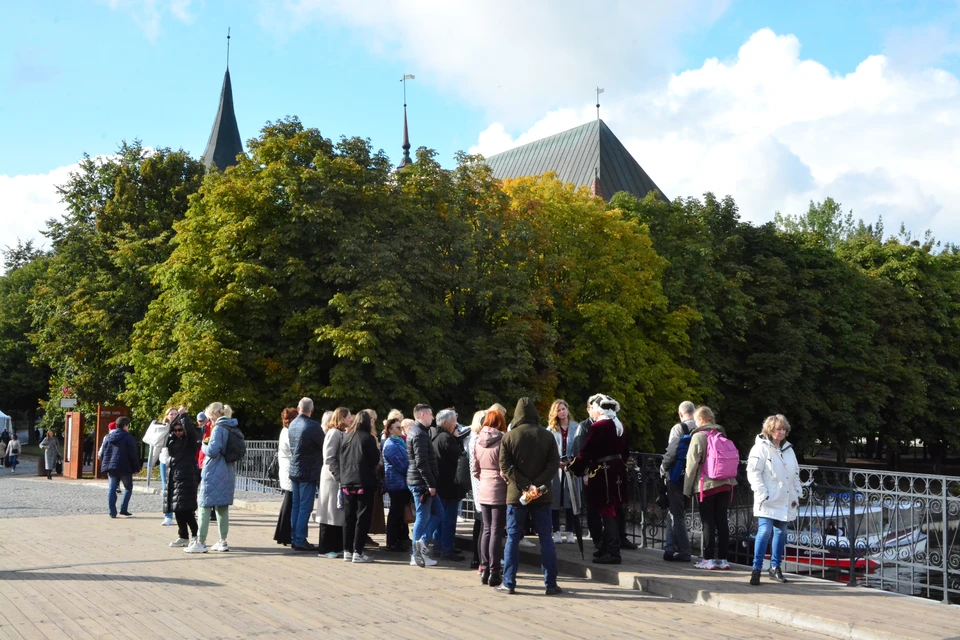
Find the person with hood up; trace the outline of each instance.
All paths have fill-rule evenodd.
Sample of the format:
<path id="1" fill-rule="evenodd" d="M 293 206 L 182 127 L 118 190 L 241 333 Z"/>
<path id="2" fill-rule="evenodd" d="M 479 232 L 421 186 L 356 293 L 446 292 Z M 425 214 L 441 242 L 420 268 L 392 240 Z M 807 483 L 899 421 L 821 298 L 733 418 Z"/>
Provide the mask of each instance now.
<path id="1" fill-rule="evenodd" d="M 482 531 L 479 543 L 481 582 L 497 588 L 502 582 L 502 573 L 501 564 L 506 518 L 507 482 L 500 469 L 500 448 L 506 429 L 506 424 L 502 414 L 496 411 L 490 411 L 485 414 L 479 431 L 473 439 L 472 455 L 473 461 L 472 476 L 478 481 L 474 496 L 476 506 L 482 513 Z"/>
<path id="2" fill-rule="evenodd" d="M 778 414 L 766 418 L 747 460 L 747 476 L 754 494 L 754 514 L 758 519 L 758 529 L 754 552 L 753 570 L 749 584 L 758 586 L 766 550 L 772 535 L 772 547 L 769 574 L 774 581 L 785 583 L 781 567 L 785 549 L 788 525 L 797 518 L 799 500 L 802 490 L 798 462 L 792 446 L 786 439 L 791 427 L 784 415 Z"/>
<path id="3" fill-rule="evenodd" d="M 697 426 L 691 433 L 684 478 L 684 495 L 690 497 L 696 495 L 700 501 L 699 506 L 705 543 L 703 559 L 695 565 L 698 569 L 711 570 L 728 570 L 730 566 L 727 560 L 729 544 L 729 529 L 727 509 L 737 482 L 735 478 L 721 479 L 717 480 L 707 476 L 704 468 L 706 459 L 709 431 L 717 431 L 726 438 L 724 428 L 717 424 L 713 411 L 709 407 L 700 406 L 693 415 Z"/>
<path id="4" fill-rule="evenodd" d="M 507 540 L 505 554 L 503 582 L 497 587 L 498 591 L 514 594 L 519 560 L 519 542 L 522 537 L 527 513 L 532 515 L 533 524 L 541 544 L 541 559 L 546 595 L 561 594 L 562 590 L 557 584 L 557 561 L 551 526 L 552 482 L 560 467 L 560 457 L 553 435 L 540 425 L 538 413 L 532 400 L 524 396 L 517 402 L 511 430 L 502 438 L 499 461 L 501 474 L 507 481 Z M 520 501 L 524 493 L 533 499 Z"/>
<path id="5" fill-rule="evenodd" d="M 185 553 L 206 553 L 208 549 L 206 541 L 211 519 L 211 509 L 216 509 L 219 540 L 209 550 L 224 552 L 230 551 L 227 542 L 229 527 L 229 506 L 233 504 L 236 479 L 236 462 L 226 462 L 225 456 L 228 438 L 239 422 L 232 417 L 232 407 L 215 401 L 204 410 L 205 415 L 214 423 L 209 438 L 204 439 L 201 449 L 204 455 L 198 501 L 200 509 L 199 530 L 196 542 L 185 549 Z"/>
<path id="6" fill-rule="evenodd" d="M 588 400 L 588 411 L 593 422 L 589 427 L 581 448 L 571 466 L 575 476 L 585 476 L 589 506 L 600 517 L 598 550 L 594 554 L 593 562 L 599 564 L 621 564 L 621 540 L 619 523 L 617 517 L 617 508 L 627 501 L 628 493 L 626 466 L 628 448 L 625 430 L 617 415 L 621 407 L 617 401 L 603 394 L 596 394 Z"/>
<path id="7" fill-rule="evenodd" d="M 185 413 L 181 413 L 170 422 L 170 430 L 163 448 L 161 459 L 165 459 L 165 465 L 167 474 L 164 495 L 164 512 L 174 514 L 178 530 L 178 538 L 169 544 L 170 547 L 187 547 L 191 542 L 196 543 L 198 532 L 198 525 L 196 515 L 198 504 L 197 498 L 198 480 L 195 463 L 197 449 L 199 445 L 199 433 L 193 426 Z"/>
<path id="8" fill-rule="evenodd" d="M 132 493 L 133 481 L 132 476 L 141 469 L 141 463 L 134 438 L 129 433 L 129 418 L 123 416 L 117 420 L 117 428 L 106 436 L 104 441 L 101 470 L 107 473 L 109 479 L 108 500 L 109 513 L 111 518 L 116 518 L 118 513 L 116 508 L 117 490 L 121 482 L 125 488 L 119 515 L 132 516 L 128 509 Z"/>

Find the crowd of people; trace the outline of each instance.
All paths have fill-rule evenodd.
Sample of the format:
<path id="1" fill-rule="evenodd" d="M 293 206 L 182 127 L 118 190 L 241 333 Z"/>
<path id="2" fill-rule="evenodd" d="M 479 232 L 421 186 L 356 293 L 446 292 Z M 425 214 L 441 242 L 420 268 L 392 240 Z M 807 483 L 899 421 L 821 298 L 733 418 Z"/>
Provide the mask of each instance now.
<path id="1" fill-rule="evenodd" d="M 434 412 L 428 404 L 415 405 L 411 419 L 392 409 L 378 433 L 376 412 L 368 408 L 355 414 L 343 407 L 324 413 L 318 423 L 310 397 L 282 411 L 276 465 L 283 501 L 273 539 L 297 552 L 315 552 L 321 557 L 355 563 L 373 563 L 371 533 L 386 533 L 385 551 L 409 553 L 410 565 L 423 568 L 466 561 L 455 544 L 462 499 L 471 491 L 475 508 L 472 567 L 478 570 L 482 584 L 510 594 L 515 592 L 520 548 L 529 536 L 537 536 L 546 595 L 558 594 L 556 544 L 574 541 L 579 521 L 574 506 L 586 511 L 595 564 L 620 564 L 623 548 L 636 548 L 625 536 L 624 507 L 628 500 L 627 441 L 618 401 L 600 393 L 587 400 L 587 419 L 577 424 L 566 400 L 553 401 L 545 428 L 532 399 L 520 398 L 509 421 L 505 407 L 495 404 L 474 414 L 470 426 L 461 426 L 454 408 Z M 169 544 L 191 553 L 228 552 L 229 512 L 236 484 L 236 446 L 246 446 L 230 407 L 215 401 L 192 422 L 183 407 L 169 409 L 144 436 L 158 452 L 162 482 L 164 524 L 178 526 L 178 538 Z M 687 498 L 696 501 L 703 526 L 703 551 L 697 569 L 730 569 L 728 507 L 734 494 L 739 457 L 710 408 L 684 401 L 679 407 L 680 420 L 671 430 L 661 466 L 668 522 L 664 561 L 691 562 L 692 554 L 685 519 Z M 797 459 L 786 437 L 791 427 L 783 415 L 766 419 L 748 458 L 747 471 L 759 525 L 750 584 L 759 584 L 767 546 L 772 542 L 770 578 L 786 583 L 782 570 L 787 524 L 796 518 L 801 489 Z M 127 515 L 133 476 L 142 467 L 127 418 L 119 418 L 100 449 L 101 467 L 110 477 L 109 516 Z M 219 541 L 207 547 L 208 528 L 216 520 Z M 319 527 L 316 544 L 310 542 L 309 523 L 312 514 Z M 119 484 L 126 489 L 119 511 L 116 505 Z M 389 512 L 384 522 L 384 494 L 389 498 Z"/>

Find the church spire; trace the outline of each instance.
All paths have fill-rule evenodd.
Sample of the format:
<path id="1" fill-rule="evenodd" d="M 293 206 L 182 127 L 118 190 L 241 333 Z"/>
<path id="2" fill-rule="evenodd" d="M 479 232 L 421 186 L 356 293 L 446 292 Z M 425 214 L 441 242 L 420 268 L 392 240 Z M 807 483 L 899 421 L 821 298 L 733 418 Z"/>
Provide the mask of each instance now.
<path id="1" fill-rule="evenodd" d="M 203 157 L 203 162 L 208 170 L 215 166 L 222 171 L 233 165 L 237 164 L 237 155 L 243 153 L 243 145 L 240 136 L 233 105 L 232 87 L 229 69 L 229 41 L 230 37 L 228 28 L 227 45 L 227 68 L 225 72 L 217 114 L 213 126 Z"/>
<path id="2" fill-rule="evenodd" d="M 415 79 L 415 75 L 411 74 L 405 74 L 402 79 L 404 96 L 404 102 L 403 106 L 404 112 L 403 142 L 402 146 L 403 152 L 403 157 L 398 165 L 397 169 L 402 169 L 412 164 L 413 162 L 409 153 L 411 146 L 409 140 L 407 117 L 407 107 L 405 91 L 405 84 L 408 79 Z"/>

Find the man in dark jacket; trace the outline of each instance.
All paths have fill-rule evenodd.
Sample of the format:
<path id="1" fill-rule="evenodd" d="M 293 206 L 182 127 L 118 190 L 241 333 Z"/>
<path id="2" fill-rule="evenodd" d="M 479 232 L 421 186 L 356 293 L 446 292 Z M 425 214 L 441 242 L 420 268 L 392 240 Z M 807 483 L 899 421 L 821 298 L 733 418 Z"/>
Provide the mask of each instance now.
<path id="1" fill-rule="evenodd" d="M 139 472 L 142 466 L 134 438 L 129 433 L 129 418 L 121 417 L 116 422 L 117 428 L 105 437 L 102 452 L 101 470 L 108 474 L 109 481 L 108 498 L 109 513 L 111 518 L 117 518 L 117 489 L 122 481 L 124 493 L 119 514 L 126 516 L 132 516 L 128 509 L 132 493 L 132 475 Z"/>
<path id="2" fill-rule="evenodd" d="M 664 560 L 686 562 L 691 561 L 691 548 L 685 522 L 685 498 L 683 494 L 683 476 L 676 482 L 671 481 L 670 475 L 675 463 L 680 462 L 682 470 L 685 466 L 685 455 L 678 461 L 678 447 L 684 435 L 690 434 L 697 427 L 694 417 L 695 405 L 690 401 L 684 401 L 679 406 L 678 412 L 680 420 L 670 431 L 666 453 L 663 458 L 660 470 L 666 484 L 669 504 L 669 509 L 664 556 Z"/>
<path id="3" fill-rule="evenodd" d="M 408 429 L 406 443 L 408 459 L 407 481 L 408 487 L 413 495 L 413 502 L 416 516 L 413 531 L 413 543 L 411 565 L 423 567 L 436 565 L 437 561 L 429 556 L 427 545 L 427 534 L 437 528 L 442 514 L 442 508 L 437 497 L 437 480 L 439 473 L 436 453 L 430 440 L 429 428 L 433 421 L 432 408 L 425 404 L 418 404 L 414 409 L 414 424 Z"/>
<path id="4" fill-rule="evenodd" d="M 437 414 L 436 420 L 437 426 L 432 439 L 437 458 L 438 475 L 437 480 L 437 492 L 442 508 L 440 531 L 440 559 L 455 561 L 464 561 L 464 556 L 456 551 L 455 542 L 458 506 L 460 501 L 465 495 L 456 481 L 457 470 L 464 452 L 461 439 L 457 437 L 457 413 L 451 409 L 445 409 Z"/>
<path id="5" fill-rule="evenodd" d="M 308 522 L 316 492 L 323 460 L 324 433 L 319 423 L 311 419 L 314 406 L 312 399 L 305 397 L 298 402 L 298 416 L 288 425 L 288 432 L 291 455 L 289 475 L 292 484 L 291 501 L 291 547 L 298 551 L 311 551 L 317 548 L 308 541 Z"/>
<path id="6" fill-rule="evenodd" d="M 541 561 L 547 595 L 560 594 L 562 589 L 557 585 L 557 560 L 552 534 L 551 508 L 552 504 L 551 490 L 553 477 L 557 475 L 560 464 L 559 452 L 554 436 L 539 425 L 539 416 L 532 400 L 528 398 L 521 398 L 517 403 L 511 430 L 503 437 L 500 453 L 500 466 L 502 475 L 507 479 L 507 537 L 504 566 L 503 582 L 497 589 L 511 594 L 515 593 L 519 546 L 527 513 L 531 514 L 534 526 L 541 544 Z M 532 490 L 535 497 L 526 504 L 521 503 L 521 495 Z"/>

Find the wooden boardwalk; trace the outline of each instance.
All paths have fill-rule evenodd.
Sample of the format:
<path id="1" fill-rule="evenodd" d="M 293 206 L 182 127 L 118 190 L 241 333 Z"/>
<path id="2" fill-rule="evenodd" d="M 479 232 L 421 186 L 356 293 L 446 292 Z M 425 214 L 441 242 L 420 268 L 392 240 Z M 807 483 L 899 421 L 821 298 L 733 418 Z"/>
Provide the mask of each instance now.
<path id="1" fill-rule="evenodd" d="M 373 553 L 378 562 L 360 566 L 291 552 L 272 542 L 275 515 L 236 508 L 231 513 L 230 553 L 190 555 L 166 546 L 176 535 L 175 527 L 161 527 L 159 514 L 151 513 L 113 520 L 104 515 L 0 519 L 0 638 L 239 638 L 254 637 L 433 638 L 696 638 L 822 638 L 826 636 L 711 608 L 642 593 L 630 588 L 561 575 L 562 596 L 544 597 L 541 578 L 522 567 L 517 596 L 507 596 L 480 585 L 478 575 L 464 564 L 425 570 L 410 566 L 404 554 Z"/>

